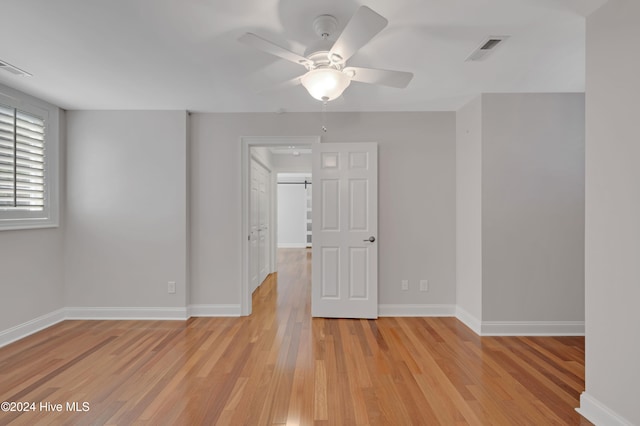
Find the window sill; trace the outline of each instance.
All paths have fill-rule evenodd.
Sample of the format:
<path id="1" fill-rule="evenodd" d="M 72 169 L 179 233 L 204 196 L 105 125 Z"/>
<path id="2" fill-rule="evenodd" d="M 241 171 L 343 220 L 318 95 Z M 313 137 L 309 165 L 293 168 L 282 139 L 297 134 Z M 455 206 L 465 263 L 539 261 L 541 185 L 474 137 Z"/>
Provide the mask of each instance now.
<path id="1" fill-rule="evenodd" d="M 52 228 L 59 228 L 59 222 L 54 220 L 48 219 L 17 219 L 15 220 L 0 220 L 0 232 L 4 231 L 21 230 L 37 229 Z"/>

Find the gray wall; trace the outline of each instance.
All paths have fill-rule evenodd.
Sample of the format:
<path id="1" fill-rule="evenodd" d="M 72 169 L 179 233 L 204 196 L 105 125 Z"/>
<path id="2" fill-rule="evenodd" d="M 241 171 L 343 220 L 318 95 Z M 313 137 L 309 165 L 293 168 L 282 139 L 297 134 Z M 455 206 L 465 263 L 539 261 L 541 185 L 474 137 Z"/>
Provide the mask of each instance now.
<path id="1" fill-rule="evenodd" d="M 321 137 L 327 142 L 373 141 L 379 143 L 379 299 L 381 304 L 455 304 L 455 113 L 328 113 L 327 120 L 329 131 Z M 240 136 L 306 136 L 320 133 L 321 117 L 319 113 L 293 113 L 288 114 L 193 114 L 192 119 L 192 164 L 191 175 L 193 196 L 192 211 L 192 303 L 203 304 L 222 303 L 239 304 L 240 264 Z M 429 292 L 418 292 L 418 279 L 429 279 Z M 410 279 L 410 291 L 400 291 L 401 279 Z"/>
<path id="2" fill-rule="evenodd" d="M 272 161 L 273 166 L 276 171 L 293 172 L 302 172 L 311 173 L 312 167 L 312 154 L 302 154 L 298 156 L 278 154 L 272 156 L 273 162 Z"/>
<path id="3" fill-rule="evenodd" d="M 0 282 L 0 290 L 3 294 L 0 298 L 0 332 L 47 314 L 51 313 L 64 307 L 64 296 L 62 242 L 63 228 L 0 231 L 0 253 L 2 269 L 2 278 Z"/>
<path id="4" fill-rule="evenodd" d="M 482 320 L 482 164 L 482 118 L 481 97 L 480 96 L 457 112 L 456 121 L 456 282 L 456 300 L 459 310 L 463 310 L 462 315 L 469 314 L 472 318 L 466 319 L 476 323 Z"/>
<path id="5" fill-rule="evenodd" d="M 60 226 L 56 228 L 23 230 L 0 231 L 0 293 L 0 334 L 4 331 L 58 310 L 64 307 L 63 251 L 65 182 L 64 177 L 60 176 L 59 196 L 60 200 Z M 59 119 L 60 136 L 59 141 L 60 175 L 64 169 L 65 159 L 65 112 L 60 110 Z"/>
<path id="6" fill-rule="evenodd" d="M 640 341 L 639 337 L 640 323 L 637 309 L 640 294 L 640 141 L 638 132 L 640 88 L 640 57 L 637 53 L 637 44 L 640 39 L 640 2 L 629 0 L 611 0 L 587 19 L 587 46 L 586 215 L 586 394 L 589 400 L 581 400 L 581 408 L 594 408 L 590 401 L 599 403 L 626 419 L 631 424 L 640 424 L 640 407 L 637 388 L 640 381 Z"/>
<path id="7" fill-rule="evenodd" d="M 381 305 L 430 304 L 460 305 L 484 321 L 541 321 L 582 320 L 581 241 L 577 231 L 581 226 L 580 139 L 572 133 L 580 127 L 580 95 L 486 95 L 459 114 L 451 113 L 328 113 L 329 131 L 321 136 L 325 142 L 374 141 L 379 143 L 379 298 Z M 303 136 L 319 133 L 319 113 L 275 114 L 194 114 L 189 122 L 184 112 L 86 111 L 68 113 L 67 197 L 64 236 L 52 232 L 50 261 L 57 291 L 65 287 L 64 307 L 185 307 L 190 304 L 238 304 L 240 295 L 240 136 Z M 177 281 L 177 295 L 166 294 L 168 280 Z M 429 292 L 418 292 L 418 280 L 429 279 Z M 400 280 L 409 279 L 410 291 L 400 291 Z M 64 267 L 56 247 L 64 245 Z M 456 257 L 460 262 L 456 285 Z M 482 132 L 482 153 L 477 135 Z M 13 238 L 27 238 L 29 231 Z M 456 221 L 461 228 L 456 238 Z"/>
<path id="8" fill-rule="evenodd" d="M 584 321 L 584 94 L 489 94 L 482 97 L 482 321 Z"/>
<path id="9" fill-rule="evenodd" d="M 65 261 L 66 307 L 187 307 L 187 118 L 185 112 L 159 111 L 153 112 L 76 111 L 68 113 L 67 201 L 65 239 Z M 177 294 L 167 294 L 167 281 L 176 281 Z"/>
<path id="10" fill-rule="evenodd" d="M 548 322 L 583 322 L 584 315 L 584 96 L 580 94 L 484 94 L 457 112 L 456 169 L 457 222 L 456 237 L 457 304 L 459 317 L 477 331 L 493 333 L 509 332 L 505 329 L 487 328 L 487 323 Z"/>

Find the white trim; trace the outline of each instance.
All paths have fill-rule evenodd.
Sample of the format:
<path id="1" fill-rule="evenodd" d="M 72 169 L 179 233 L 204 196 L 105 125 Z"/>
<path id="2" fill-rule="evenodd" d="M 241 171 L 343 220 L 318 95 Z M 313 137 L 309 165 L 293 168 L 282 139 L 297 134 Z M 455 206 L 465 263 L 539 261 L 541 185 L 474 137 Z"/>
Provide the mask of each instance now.
<path id="1" fill-rule="evenodd" d="M 198 304 L 198 305 L 189 305 L 189 317 L 237 317 L 241 316 L 240 304 Z"/>
<path id="2" fill-rule="evenodd" d="M 441 304 L 379 304 L 378 310 L 379 316 L 384 317 L 451 317 L 455 316 L 456 309 L 455 305 Z"/>
<path id="3" fill-rule="evenodd" d="M 15 230 L 45 228 L 55 228 L 59 226 L 60 208 L 59 194 L 60 180 L 60 147 L 61 131 L 60 127 L 64 112 L 54 105 L 22 92 L 0 84 L 0 102 L 10 107 L 17 108 L 23 111 L 41 116 L 45 121 L 46 132 L 45 149 L 46 153 L 44 174 L 45 184 L 45 201 L 44 210 L 37 212 L 31 212 L 20 210 L 6 210 L 0 209 L 0 230 Z"/>
<path id="4" fill-rule="evenodd" d="M 191 305 L 187 308 L 157 307 L 138 307 L 134 308 L 122 307 L 81 307 L 63 308 L 52 312 L 5 330 L 0 330 L 0 348 L 66 320 L 186 320 L 190 317 L 240 317 L 240 304 L 213 304 L 211 305 Z"/>
<path id="5" fill-rule="evenodd" d="M 241 196 L 240 205 L 241 217 L 240 226 L 238 233 L 241 243 L 241 272 L 240 270 L 241 282 L 239 287 L 240 305 L 240 314 L 244 316 L 251 314 L 252 305 L 251 292 L 249 288 L 248 236 L 249 222 L 248 208 L 249 204 L 249 175 L 250 149 L 254 146 L 266 146 L 311 145 L 316 142 L 320 142 L 320 136 L 244 136 L 240 137 L 241 147 L 241 156 L 240 160 L 241 164 L 239 170 L 241 176 L 239 180 L 241 186 L 240 190 Z"/>
<path id="6" fill-rule="evenodd" d="M 278 243 L 277 246 L 279 248 L 308 248 L 307 243 Z"/>
<path id="7" fill-rule="evenodd" d="M 181 307 L 84 307 L 69 307 L 65 309 L 66 311 L 66 319 L 73 320 L 184 320 L 188 319 L 187 312 L 187 308 Z"/>
<path id="8" fill-rule="evenodd" d="M 52 312 L 5 330 L 0 331 L 0 347 L 2 347 L 19 340 L 58 323 L 65 320 L 65 309 L 63 308 Z"/>
<path id="9" fill-rule="evenodd" d="M 585 391 L 580 395 L 580 407 L 575 409 L 578 413 L 597 426 L 632 426 L 633 423 L 619 415 L 608 407 Z"/>
<path id="10" fill-rule="evenodd" d="M 240 304 L 201 304 L 184 307 L 73 307 L 60 309 L 6 330 L 0 331 L 0 347 L 4 346 L 65 320 L 186 320 L 191 317 L 235 317 L 242 316 L 242 308 Z M 480 336 L 585 336 L 585 326 L 583 321 L 543 321 L 523 322 L 489 321 L 481 322 L 459 306 L 446 304 L 379 304 L 378 313 L 380 317 L 455 317 Z M 607 413 L 608 408 L 583 392 L 579 412 L 584 416 L 597 416 L 599 412 Z M 604 423 L 625 425 L 632 423 Z"/>
<path id="11" fill-rule="evenodd" d="M 459 306 L 444 304 L 379 304 L 379 317 L 455 317 L 479 336 L 585 336 L 585 325 L 583 321 L 481 321 Z"/>
<path id="12" fill-rule="evenodd" d="M 457 305 L 455 309 L 455 314 L 456 318 L 478 335 L 481 335 L 482 324 L 480 320 L 458 305 Z"/>
<path id="13" fill-rule="evenodd" d="M 482 321 L 480 336 L 585 336 L 585 325 L 584 321 Z"/>

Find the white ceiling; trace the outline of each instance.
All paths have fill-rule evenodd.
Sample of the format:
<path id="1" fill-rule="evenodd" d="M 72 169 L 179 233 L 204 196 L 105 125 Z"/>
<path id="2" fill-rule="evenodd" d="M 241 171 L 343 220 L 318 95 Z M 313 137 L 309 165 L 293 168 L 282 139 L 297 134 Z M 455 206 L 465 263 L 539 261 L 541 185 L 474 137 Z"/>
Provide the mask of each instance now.
<path id="1" fill-rule="evenodd" d="M 301 86 L 263 92 L 259 90 L 304 73 L 304 68 L 256 50 L 237 41 L 239 36 L 250 31 L 299 53 L 317 39 L 311 24 L 319 14 L 332 14 L 339 19 L 340 30 L 359 6 L 365 4 L 388 19 L 389 25 L 349 61 L 349 65 L 409 71 L 416 75 L 406 90 L 352 83 L 341 98 L 329 104 L 329 111 L 413 111 L 456 110 L 476 94 L 494 92 L 579 92 L 584 90 L 585 17 L 607 0 L 373 0 L 364 2 L 353 0 L 55 0 L 2 0 L 0 34 L 0 59 L 32 73 L 34 77 L 20 77 L 0 71 L 0 82 L 69 109 L 185 109 L 193 111 L 230 112 L 320 111 L 321 107 Z M 511 37 L 485 62 L 463 62 L 486 36 L 507 35 Z"/>

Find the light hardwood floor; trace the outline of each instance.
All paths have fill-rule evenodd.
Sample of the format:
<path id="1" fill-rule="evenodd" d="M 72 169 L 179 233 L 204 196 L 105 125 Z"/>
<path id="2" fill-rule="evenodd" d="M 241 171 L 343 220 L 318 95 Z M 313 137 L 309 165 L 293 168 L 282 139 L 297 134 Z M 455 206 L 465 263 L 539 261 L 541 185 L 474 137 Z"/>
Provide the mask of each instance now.
<path id="1" fill-rule="evenodd" d="M 310 319 L 310 256 L 305 249 L 279 250 L 279 276 L 273 275 L 254 293 L 254 315 L 243 318 L 195 318 L 188 321 L 67 321 L 0 349 L 0 401 L 33 402 L 47 402 L 63 404 L 63 412 L 0 412 L 0 424 L 45 425 L 51 424 L 248 425 L 466 425 L 590 425 L 574 411 L 584 384 L 584 339 L 575 337 L 487 337 L 479 338 L 455 318 L 382 318 L 375 320 Z M 65 403 L 88 402 L 88 412 L 67 412 Z"/>

